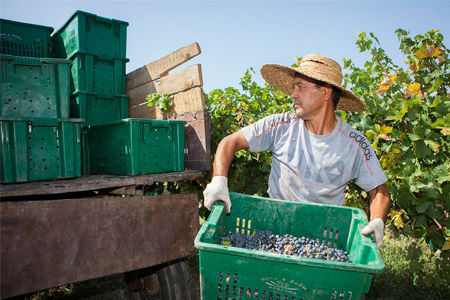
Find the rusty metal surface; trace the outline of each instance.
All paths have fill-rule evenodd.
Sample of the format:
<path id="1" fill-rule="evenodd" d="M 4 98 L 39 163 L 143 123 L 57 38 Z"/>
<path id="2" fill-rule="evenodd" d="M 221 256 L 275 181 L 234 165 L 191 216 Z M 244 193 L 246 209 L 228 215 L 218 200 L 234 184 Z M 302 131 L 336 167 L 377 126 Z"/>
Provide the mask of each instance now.
<path id="1" fill-rule="evenodd" d="M 149 185 L 155 182 L 169 182 L 183 180 L 193 180 L 201 178 L 205 174 L 201 171 L 195 170 L 184 170 L 186 171 L 165 173 L 130 176 L 104 175 L 90 175 L 72 179 L 34 182 L 6 184 L 0 184 L 0 197 L 11 197 L 35 195 L 44 195 L 86 191 L 117 187 L 122 187 L 136 185 Z"/>
<path id="2" fill-rule="evenodd" d="M 146 197 L 139 196 L 126 198 L 92 198 L 45 201 L 7 202 L 0 203 L 1 215 L 1 296 L 4 298 L 75 282 L 143 268 L 190 255 L 195 252 L 193 244 L 195 236 L 199 229 L 198 214 L 198 200 L 196 194 L 183 194 Z"/>

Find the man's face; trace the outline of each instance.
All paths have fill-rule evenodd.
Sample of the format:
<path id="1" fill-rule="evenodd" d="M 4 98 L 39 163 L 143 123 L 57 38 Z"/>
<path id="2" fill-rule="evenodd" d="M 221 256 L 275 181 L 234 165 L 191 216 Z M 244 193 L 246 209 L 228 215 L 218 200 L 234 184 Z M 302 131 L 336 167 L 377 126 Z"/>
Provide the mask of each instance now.
<path id="1" fill-rule="evenodd" d="M 291 97 L 294 99 L 295 115 L 305 120 L 310 120 L 313 115 L 325 104 L 320 100 L 320 96 L 321 88 L 310 82 L 302 78 L 298 77 L 294 77 L 293 87 L 293 91 Z"/>

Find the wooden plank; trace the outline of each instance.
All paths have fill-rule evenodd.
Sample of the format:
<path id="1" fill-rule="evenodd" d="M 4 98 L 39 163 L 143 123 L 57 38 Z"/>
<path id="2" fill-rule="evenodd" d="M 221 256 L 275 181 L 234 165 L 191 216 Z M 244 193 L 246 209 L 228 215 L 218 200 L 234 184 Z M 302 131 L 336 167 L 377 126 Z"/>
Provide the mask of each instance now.
<path id="1" fill-rule="evenodd" d="M 199 87 L 203 85 L 202 73 L 200 64 L 197 64 L 178 71 L 161 78 L 160 80 L 151 81 L 132 89 L 128 89 L 126 93 L 130 96 L 129 107 L 139 105 L 146 102 L 147 95 L 152 93 L 169 94 L 173 94 L 191 89 L 195 87 Z"/>
<path id="2" fill-rule="evenodd" d="M 130 176 L 106 175 L 88 175 L 72 179 L 48 181 L 20 183 L 8 184 L 0 184 L 0 197 L 15 197 L 35 195 L 48 195 L 95 190 L 108 188 L 129 186 L 136 185 L 150 185 L 156 182 L 170 182 L 182 180 L 195 180 L 200 178 L 204 175 L 201 171 L 195 170 L 186 170 L 181 172 L 176 172 Z"/>
<path id="3" fill-rule="evenodd" d="M 193 44 L 181 48 L 174 52 L 163 57 L 156 61 L 150 63 L 127 74 L 126 79 L 126 88 L 127 90 L 135 88 L 141 85 L 159 78 L 166 75 L 170 71 L 175 68 L 188 61 L 202 52 L 198 43 L 194 42 Z"/>
<path id="4" fill-rule="evenodd" d="M 1 281 L 0 297 L 5 298 L 71 283 L 149 267 L 191 255 L 195 253 L 194 239 L 199 229 L 198 214 L 198 194 L 180 194 L 142 197 L 89 198 L 39 201 L 9 201 L 0 203 L 1 251 L 0 277 Z"/>
<path id="5" fill-rule="evenodd" d="M 183 120 L 187 121 L 185 128 L 185 168 L 187 169 L 209 171 L 211 168 L 211 162 L 210 139 L 211 135 L 210 122 L 210 116 L 208 110 L 200 110 L 173 116 L 168 119 L 179 120 Z"/>
<path id="6" fill-rule="evenodd" d="M 194 180 L 199 179 L 205 175 L 200 169 L 196 170 L 186 170 L 181 172 L 165 173 L 156 174 L 140 175 L 135 177 L 137 185 L 150 185 L 156 182 L 171 182 L 185 180 Z"/>
<path id="7" fill-rule="evenodd" d="M 129 112 L 128 116 L 131 118 L 163 119 L 167 119 L 171 116 L 188 112 L 201 110 L 205 109 L 204 93 L 202 88 L 195 88 L 190 90 L 176 94 L 174 95 L 173 104 L 169 111 L 165 112 L 154 106 L 150 108 L 146 104 L 137 106 L 129 107 Z"/>

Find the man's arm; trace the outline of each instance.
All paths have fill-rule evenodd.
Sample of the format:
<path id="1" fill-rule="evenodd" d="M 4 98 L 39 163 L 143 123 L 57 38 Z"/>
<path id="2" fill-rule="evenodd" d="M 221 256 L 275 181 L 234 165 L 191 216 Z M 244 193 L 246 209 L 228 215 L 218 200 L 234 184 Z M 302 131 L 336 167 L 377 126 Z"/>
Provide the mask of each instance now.
<path id="1" fill-rule="evenodd" d="M 213 166 L 213 176 L 227 176 L 229 168 L 236 152 L 245 149 L 249 147 L 249 145 L 243 134 L 241 130 L 229 135 L 222 139 L 217 148 Z"/>
<path id="2" fill-rule="evenodd" d="M 204 195 L 204 204 L 207 209 L 211 210 L 214 203 L 219 200 L 224 201 L 226 213 L 230 213 L 231 205 L 228 190 L 228 181 L 227 177 L 229 168 L 236 152 L 249 147 L 249 145 L 241 130 L 223 138 L 217 148 L 213 166 L 213 177 L 211 181 L 207 186 L 203 193 Z"/>
<path id="3" fill-rule="evenodd" d="M 382 244 L 384 233 L 384 226 L 387 215 L 391 202 L 388 190 L 383 183 L 377 187 L 369 191 L 370 205 L 370 220 L 369 224 L 364 227 L 360 232 L 364 235 L 372 235 L 377 246 L 380 247 Z"/>
<path id="4" fill-rule="evenodd" d="M 377 218 L 381 218 L 385 223 L 387 214 L 391 204 L 390 196 L 388 191 L 384 184 L 382 184 L 377 187 L 369 191 L 370 207 L 370 220 Z"/>

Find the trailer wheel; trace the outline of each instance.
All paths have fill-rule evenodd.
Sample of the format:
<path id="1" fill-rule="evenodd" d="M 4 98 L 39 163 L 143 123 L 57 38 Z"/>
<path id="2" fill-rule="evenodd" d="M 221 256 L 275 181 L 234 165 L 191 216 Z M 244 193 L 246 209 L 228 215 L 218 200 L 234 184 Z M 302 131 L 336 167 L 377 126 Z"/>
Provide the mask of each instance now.
<path id="1" fill-rule="evenodd" d="M 194 300 L 193 292 L 194 284 L 188 262 L 186 260 L 182 260 L 166 265 L 161 266 L 155 270 L 155 268 L 143 272 L 139 275 L 138 282 L 134 281 L 130 286 L 133 290 L 133 300 Z"/>

